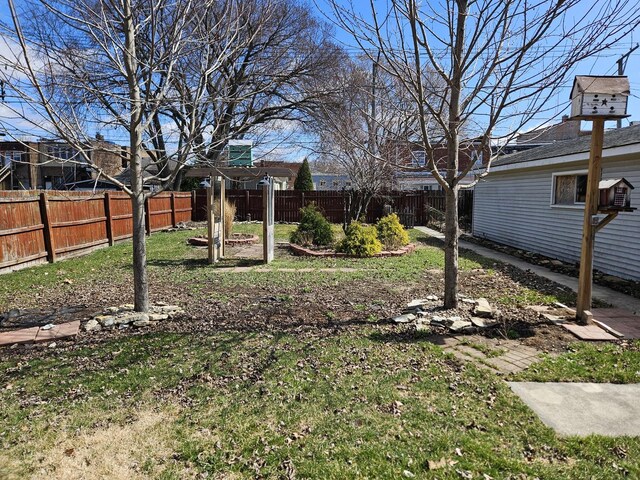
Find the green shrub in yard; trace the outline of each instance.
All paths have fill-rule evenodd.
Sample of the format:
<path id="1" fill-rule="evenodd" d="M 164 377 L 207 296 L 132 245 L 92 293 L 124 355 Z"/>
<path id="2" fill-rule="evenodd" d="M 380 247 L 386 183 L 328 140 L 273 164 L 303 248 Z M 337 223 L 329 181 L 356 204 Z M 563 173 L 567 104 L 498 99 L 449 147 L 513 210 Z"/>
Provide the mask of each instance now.
<path id="1" fill-rule="evenodd" d="M 378 239 L 378 230 L 373 226 L 364 226 L 362 223 L 353 221 L 347 228 L 345 239 L 339 244 L 338 251 L 351 255 L 361 257 L 370 257 L 382 252 L 382 244 Z"/>
<path id="2" fill-rule="evenodd" d="M 394 212 L 380 219 L 376 225 L 379 239 L 387 250 L 396 250 L 409 243 L 409 235 L 400 222 L 398 217 Z"/>
<path id="3" fill-rule="evenodd" d="M 301 245 L 308 245 L 312 244 L 318 246 L 324 246 L 331 245 L 334 241 L 334 234 L 331 225 L 319 210 L 315 204 L 311 204 L 301 209 L 301 216 L 300 223 L 296 230 L 291 235 L 290 242 Z"/>

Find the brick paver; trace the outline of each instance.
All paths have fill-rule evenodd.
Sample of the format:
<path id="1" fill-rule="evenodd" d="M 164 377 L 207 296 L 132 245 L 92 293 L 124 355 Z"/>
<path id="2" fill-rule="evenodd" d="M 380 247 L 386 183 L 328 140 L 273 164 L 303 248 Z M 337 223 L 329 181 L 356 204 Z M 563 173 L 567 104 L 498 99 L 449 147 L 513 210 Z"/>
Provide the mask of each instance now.
<path id="1" fill-rule="evenodd" d="M 78 334 L 80 327 L 80 321 L 79 320 L 52 326 L 51 329 L 44 330 L 40 328 L 36 336 L 35 341 L 36 343 L 50 341 L 72 337 Z"/>
<path id="2" fill-rule="evenodd" d="M 617 340 L 617 338 L 595 324 L 586 325 L 585 326 L 566 323 L 561 326 L 582 340 L 593 341 L 606 341 Z"/>
<path id="3" fill-rule="evenodd" d="M 24 329 L 17 330 L 0 333 L 0 346 L 3 346 L 15 344 L 31 343 L 35 341 L 35 339 L 40 327 L 32 327 Z"/>
<path id="4" fill-rule="evenodd" d="M 78 334 L 80 327 L 80 320 L 74 321 L 56 325 L 49 329 L 43 329 L 40 327 L 33 327 L 0 333 L 0 346 L 4 346 L 18 344 L 44 342 L 62 339 L 72 337 Z"/>

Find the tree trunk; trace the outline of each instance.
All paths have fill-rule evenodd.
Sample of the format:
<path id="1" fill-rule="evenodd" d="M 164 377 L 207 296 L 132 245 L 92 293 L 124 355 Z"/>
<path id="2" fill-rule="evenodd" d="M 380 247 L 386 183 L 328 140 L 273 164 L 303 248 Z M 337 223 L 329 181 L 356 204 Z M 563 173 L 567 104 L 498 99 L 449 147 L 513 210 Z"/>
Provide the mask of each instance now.
<path id="1" fill-rule="evenodd" d="M 137 193 L 131 196 L 133 219 L 133 266 L 134 288 L 134 301 L 135 311 L 140 312 L 148 312 L 149 308 L 148 278 L 146 260 L 146 239 L 145 216 L 145 205 L 144 192 Z"/>
<path id="2" fill-rule="evenodd" d="M 445 287 L 444 308 L 449 309 L 457 308 L 458 272 L 458 236 L 459 232 L 458 217 L 458 195 L 459 191 L 457 185 L 453 188 L 447 189 L 445 195 L 446 204 L 445 217 Z"/>
<path id="3" fill-rule="evenodd" d="M 129 141 L 130 145 L 131 194 L 133 222 L 133 265 L 134 287 L 134 307 L 136 312 L 148 312 L 149 308 L 148 280 L 146 259 L 145 198 L 142 165 L 142 155 L 143 147 L 142 143 L 143 131 L 142 121 L 143 117 L 141 95 L 138 80 L 138 67 L 136 54 L 135 27 L 132 20 L 132 8 L 130 0 L 123 2 L 125 42 L 125 65 L 129 89 L 130 113 Z"/>

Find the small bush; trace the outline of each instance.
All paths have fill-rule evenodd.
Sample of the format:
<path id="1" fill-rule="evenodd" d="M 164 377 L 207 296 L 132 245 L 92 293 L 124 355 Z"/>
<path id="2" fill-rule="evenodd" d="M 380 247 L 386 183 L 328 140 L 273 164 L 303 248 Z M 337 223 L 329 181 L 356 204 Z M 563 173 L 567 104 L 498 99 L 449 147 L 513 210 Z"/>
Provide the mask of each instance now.
<path id="1" fill-rule="evenodd" d="M 360 223 L 354 221 L 347 227 L 345 239 L 339 244 L 338 251 L 351 255 L 361 257 L 372 257 L 382 251 L 382 245 L 378 238 L 377 228 L 370 226 L 365 226 Z"/>
<path id="2" fill-rule="evenodd" d="M 325 246 L 333 244 L 334 240 L 334 235 L 332 227 L 328 220 L 324 217 L 315 204 L 311 204 L 301 209 L 301 218 L 300 223 L 296 230 L 291 234 L 290 241 L 300 245 L 307 245 L 312 244 L 318 246 Z"/>
<path id="3" fill-rule="evenodd" d="M 384 246 L 386 250 L 396 250 L 409 243 L 409 236 L 408 234 L 400 222 L 398 217 L 394 212 L 380 219 L 376 225 L 378 233 L 378 237 Z"/>

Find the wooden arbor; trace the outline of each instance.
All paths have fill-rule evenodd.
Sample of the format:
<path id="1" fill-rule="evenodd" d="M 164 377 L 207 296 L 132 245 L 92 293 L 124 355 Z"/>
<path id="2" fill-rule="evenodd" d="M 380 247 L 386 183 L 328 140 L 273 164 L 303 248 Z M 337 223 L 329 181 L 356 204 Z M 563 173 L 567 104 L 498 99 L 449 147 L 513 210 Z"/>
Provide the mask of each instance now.
<path id="1" fill-rule="evenodd" d="M 570 116 L 574 119 L 593 121 L 587 182 L 587 189 L 584 214 L 576 320 L 586 324 L 590 316 L 592 296 L 593 254 L 596 233 L 616 217 L 619 211 L 602 210 L 607 216 L 603 219 L 598 218 L 600 199 L 601 164 L 604 136 L 604 121 L 626 117 L 627 101 L 630 90 L 628 78 L 623 76 L 577 76 L 574 81 L 571 95 L 572 107 Z"/>

